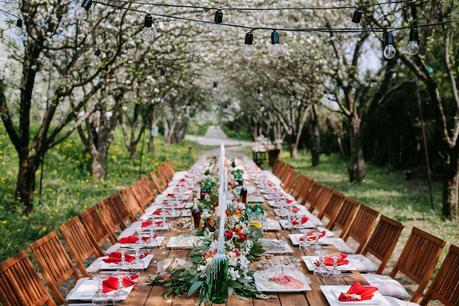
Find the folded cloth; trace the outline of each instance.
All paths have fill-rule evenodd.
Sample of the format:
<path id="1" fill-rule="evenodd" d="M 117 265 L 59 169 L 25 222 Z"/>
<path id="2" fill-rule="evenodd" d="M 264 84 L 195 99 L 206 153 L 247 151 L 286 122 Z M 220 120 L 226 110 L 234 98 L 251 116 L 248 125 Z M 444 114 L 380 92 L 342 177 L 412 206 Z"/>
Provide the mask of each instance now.
<path id="1" fill-rule="evenodd" d="M 104 262 L 109 263 L 117 263 L 121 262 L 121 253 L 119 252 L 113 252 L 109 254 L 108 257 L 103 259 Z M 134 256 L 127 254 L 125 254 L 125 261 L 130 263 L 134 262 L 135 258 Z"/>
<path id="2" fill-rule="evenodd" d="M 142 228 L 151 226 L 152 225 L 152 221 L 145 221 L 141 223 L 141 226 Z"/>
<path id="3" fill-rule="evenodd" d="M 295 226 L 300 224 L 301 221 L 301 224 L 305 224 L 309 219 L 307 216 L 303 216 L 299 221 L 296 217 L 293 219 L 292 218 L 291 224 Z"/>
<path id="4" fill-rule="evenodd" d="M 313 241 L 317 239 L 317 236 L 319 239 L 325 236 L 326 235 L 326 231 L 321 231 L 318 236 L 317 233 L 316 231 L 316 233 L 312 231 L 308 231 L 306 234 L 306 238 Z"/>
<path id="5" fill-rule="evenodd" d="M 171 193 L 167 194 L 167 197 L 173 197 L 176 195 L 174 193 Z"/>
<path id="6" fill-rule="evenodd" d="M 354 282 L 351 286 L 347 292 L 343 292 L 339 294 L 338 300 L 342 302 L 360 301 L 369 300 L 373 297 L 374 293 L 378 290 L 376 287 L 370 286 L 363 286 L 358 282 Z"/>
<path id="7" fill-rule="evenodd" d="M 102 282 L 102 293 L 106 293 L 118 290 L 119 289 L 118 278 L 112 276 Z M 128 277 L 123 277 L 122 282 L 123 287 L 127 287 L 135 285 L 137 283 L 136 280 L 139 277 L 136 275 L 132 275 Z"/>
<path id="8" fill-rule="evenodd" d="M 290 199 L 287 199 L 286 202 L 288 204 L 292 204 L 294 201 Z"/>
<path id="9" fill-rule="evenodd" d="M 292 212 L 296 214 L 297 213 L 301 210 L 300 209 L 296 207 L 293 207 L 291 210 Z"/>
<path id="10" fill-rule="evenodd" d="M 156 209 L 153 213 L 153 215 L 161 215 L 162 213 L 162 209 Z"/>
<path id="11" fill-rule="evenodd" d="M 131 244 L 135 243 L 140 239 L 136 236 L 128 236 L 126 237 L 120 238 L 118 241 L 119 243 L 124 244 Z"/>

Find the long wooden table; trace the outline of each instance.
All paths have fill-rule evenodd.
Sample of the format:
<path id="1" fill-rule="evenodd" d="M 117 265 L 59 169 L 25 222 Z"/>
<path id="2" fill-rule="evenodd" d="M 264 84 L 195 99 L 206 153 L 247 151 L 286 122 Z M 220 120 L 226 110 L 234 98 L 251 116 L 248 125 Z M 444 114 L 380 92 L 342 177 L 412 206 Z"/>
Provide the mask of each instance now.
<path id="1" fill-rule="evenodd" d="M 265 300 L 255 298 L 242 300 L 233 295 L 227 302 L 226 305 L 248 306 L 289 305 L 295 306 L 304 305 L 329 305 L 320 289 L 320 285 L 350 285 L 356 281 L 366 284 L 365 280 L 358 272 L 346 273 L 337 278 L 326 278 L 318 277 L 306 269 L 306 268 L 300 257 L 305 254 L 297 247 L 292 245 L 290 240 L 287 235 L 296 231 L 281 230 L 274 232 L 264 232 L 264 238 L 286 240 L 295 252 L 291 255 L 296 257 L 300 263 L 299 268 L 310 278 L 312 290 L 302 293 L 278 293 L 273 299 Z M 151 250 L 155 257 L 147 270 L 140 275 L 139 284 L 135 286 L 129 297 L 124 304 L 127 305 L 152 305 L 156 306 L 167 305 L 198 305 L 197 298 L 189 298 L 185 296 L 172 297 L 165 299 L 162 295 L 164 288 L 159 286 L 149 286 L 141 283 L 149 281 L 151 275 L 157 273 L 157 262 L 163 259 L 176 257 L 184 259 L 188 257 L 189 250 L 171 250 L 166 247 L 168 237 L 172 237 L 181 233 L 185 233 L 191 231 L 188 229 L 180 229 L 174 228 L 168 232 L 160 233 L 167 238 L 160 248 Z M 265 203 L 266 212 L 268 217 L 274 219 L 278 219 L 269 205 Z M 332 249 L 326 249 L 332 251 L 337 251 Z M 252 194 L 252 196 L 257 196 L 257 194 Z"/>

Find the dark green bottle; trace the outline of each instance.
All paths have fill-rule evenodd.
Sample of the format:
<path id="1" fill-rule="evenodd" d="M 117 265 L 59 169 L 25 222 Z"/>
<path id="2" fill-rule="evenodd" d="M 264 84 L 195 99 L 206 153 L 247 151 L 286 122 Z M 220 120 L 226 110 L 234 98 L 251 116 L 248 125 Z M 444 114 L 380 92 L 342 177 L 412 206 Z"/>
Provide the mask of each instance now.
<path id="1" fill-rule="evenodd" d="M 211 302 L 218 304 L 225 304 L 228 298 L 228 283 L 229 273 L 228 271 L 229 261 L 227 257 L 223 255 L 223 257 L 214 259 L 213 267 L 213 271 L 211 271 Z"/>

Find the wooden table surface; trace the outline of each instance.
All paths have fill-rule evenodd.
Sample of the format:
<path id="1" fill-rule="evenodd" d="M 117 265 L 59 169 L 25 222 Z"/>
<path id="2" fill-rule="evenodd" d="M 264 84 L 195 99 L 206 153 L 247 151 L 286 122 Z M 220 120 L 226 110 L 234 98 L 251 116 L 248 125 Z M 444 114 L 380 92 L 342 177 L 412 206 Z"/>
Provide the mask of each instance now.
<path id="1" fill-rule="evenodd" d="M 244 300 L 239 299 L 233 295 L 227 302 L 226 305 L 248 306 L 289 305 L 295 306 L 304 305 L 310 305 L 319 306 L 328 304 L 320 289 L 320 285 L 349 285 L 356 281 L 366 284 L 365 279 L 357 272 L 348 273 L 338 278 L 320 278 L 307 270 L 304 263 L 301 259 L 304 252 L 297 247 L 292 245 L 287 235 L 294 231 L 284 230 L 273 232 L 264 232 L 264 237 L 273 239 L 286 240 L 295 252 L 291 255 L 296 257 L 300 261 L 299 268 L 310 278 L 312 290 L 302 293 L 286 293 L 272 294 L 276 297 L 268 300 L 256 299 L 256 298 Z M 156 306 L 167 305 L 198 305 L 197 298 L 189 298 L 185 296 L 173 297 L 164 300 L 162 295 L 164 288 L 160 286 L 150 286 L 140 284 L 149 280 L 151 274 L 157 273 L 157 262 L 163 259 L 176 257 L 177 258 L 187 258 L 189 250 L 171 250 L 166 247 L 168 237 L 176 236 L 180 233 L 189 232 L 189 229 L 181 230 L 175 228 L 167 232 L 160 233 L 167 238 L 161 247 L 151 251 L 155 256 L 148 269 L 139 276 L 139 284 L 135 286 L 129 297 L 123 305 L 152 305 Z M 279 219 L 274 213 L 272 208 L 265 204 L 267 216 L 273 219 Z M 331 248 L 326 250 L 336 251 Z"/>

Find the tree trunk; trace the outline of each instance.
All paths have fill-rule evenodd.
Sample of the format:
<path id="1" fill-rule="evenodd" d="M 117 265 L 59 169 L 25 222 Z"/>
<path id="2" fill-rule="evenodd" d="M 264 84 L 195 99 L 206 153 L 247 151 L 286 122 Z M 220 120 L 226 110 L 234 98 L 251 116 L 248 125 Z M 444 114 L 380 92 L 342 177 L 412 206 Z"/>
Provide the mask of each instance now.
<path id="1" fill-rule="evenodd" d="M 297 143 L 294 143 L 290 144 L 290 156 L 292 160 L 296 160 L 298 156 L 298 147 Z"/>
<path id="2" fill-rule="evenodd" d="M 444 167 L 443 196 L 443 206 L 442 211 L 445 218 L 452 220 L 456 220 L 458 217 L 458 205 L 459 197 L 458 193 L 459 181 L 458 160 L 459 156 L 458 151 L 458 144 L 451 150 L 449 150 L 449 155 L 445 158 Z"/>
<path id="3" fill-rule="evenodd" d="M 354 116 L 351 121 L 350 141 L 351 151 L 351 156 L 350 161 L 348 166 L 348 170 L 349 178 L 350 182 L 354 182 L 361 183 L 365 177 L 366 172 L 366 168 L 363 151 L 361 129 L 360 120 L 358 117 Z"/>
<path id="4" fill-rule="evenodd" d="M 315 167 L 319 165 L 320 157 L 321 145 L 320 140 L 320 131 L 319 124 L 316 111 L 315 109 L 315 105 L 312 105 L 312 118 L 311 122 L 312 128 L 312 137 L 311 160 L 311 167 Z"/>
<path id="5" fill-rule="evenodd" d="M 36 168 L 28 158 L 24 159 L 20 159 L 19 164 L 16 187 L 16 197 L 24 206 L 24 213 L 28 214 L 32 211 L 33 207 L 33 202 L 35 186 Z"/>
<path id="6" fill-rule="evenodd" d="M 106 160 L 108 148 L 108 144 L 106 140 L 99 139 L 97 146 L 96 147 L 93 143 L 91 146 L 91 150 L 90 151 L 92 159 L 92 175 L 95 179 L 100 180 L 101 180 L 105 179 L 106 173 Z"/>
<path id="7" fill-rule="evenodd" d="M 137 155 L 137 143 L 133 143 L 131 142 L 129 146 L 128 152 L 129 150 L 129 156 L 130 160 L 135 160 Z"/>

